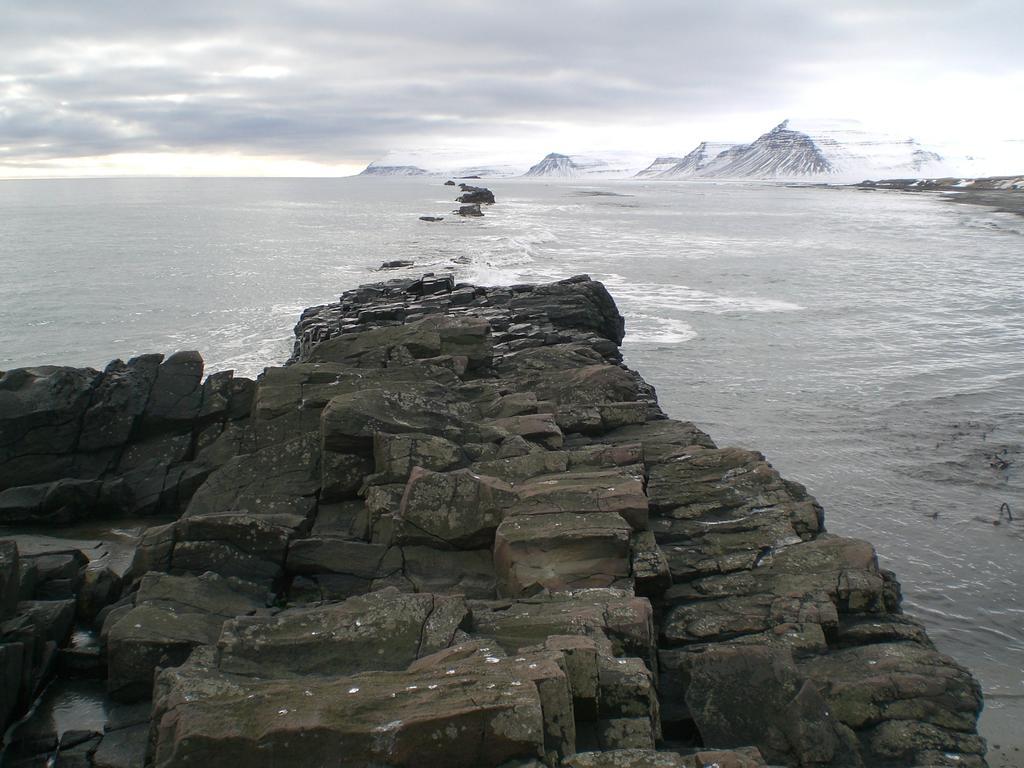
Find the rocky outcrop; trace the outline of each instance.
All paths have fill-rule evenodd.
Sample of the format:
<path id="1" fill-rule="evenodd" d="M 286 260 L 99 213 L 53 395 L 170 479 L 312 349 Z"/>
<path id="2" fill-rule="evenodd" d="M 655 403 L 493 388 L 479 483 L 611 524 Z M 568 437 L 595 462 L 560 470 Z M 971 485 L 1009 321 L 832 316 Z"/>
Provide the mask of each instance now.
<path id="1" fill-rule="evenodd" d="M 197 352 L 180 352 L 168 357 L 150 355 L 112 363 L 103 371 L 48 366 L 0 372 L 0 524 L 62 524 L 90 517 L 138 516 L 181 513 L 190 496 L 215 466 L 215 461 L 197 461 L 200 450 L 233 423 L 247 418 L 254 389 L 253 381 L 234 377 L 230 371 L 203 378 L 203 363 Z"/>
<path id="2" fill-rule="evenodd" d="M 463 184 L 458 185 L 463 194 L 456 198 L 456 201 L 465 204 L 495 204 L 495 198 L 493 192 L 486 188 Z"/>
<path id="3" fill-rule="evenodd" d="M 206 397 L 191 368 L 161 385 L 172 397 L 147 397 L 137 419 L 108 440 L 121 446 L 187 435 L 189 450 L 166 460 L 204 473 L 177 520 L 146 531 L 125 578 L 125 598 L 91 587 L 99 612 L 108 690 L 122 702 L 153 698 L 146 725 L 83 740 L 95 756 L 135 737 L 151 766 L 213 765 L 572 766 L 984 766 L 984 745 L 975 733 L 980 692 L 970 673 L 934 649 L 920 625 L 900 612 L 899 586 L 866 542 L 827 535 L 818 503 L 755 452 L 719 447 L 693 424 L 666 418 L 651 387 L 621 363 L 624 323 L 605 287 L 583 276 L 550 284 L 486 288 L 429 275 L 362 286 L 301 315 L 289 363 L 266 371 L 251 387 L 245 415 L 226 404 L 209 434 L 197 425 Z M 0 549 L 0 606 L 33 618 L 43 640 L 59 646 L 81 601 L 39 608 L 11 598 L 19 558 L 10 546 Z M 25 385 L 18 403 L 4 410 L 5 418 L 61 436 L 69 414 L 88 413 L 76 385 L 34 400 Z M 54 596 L 85 592 L 84 562 L 72 556 L 39 564 Z M 80 455 L 84 426 L 75 434 L 55 456 Z M 72 482 L 115 483 L 110 472 Z M 92 431 L 91 456 L 109 433 Z"/>

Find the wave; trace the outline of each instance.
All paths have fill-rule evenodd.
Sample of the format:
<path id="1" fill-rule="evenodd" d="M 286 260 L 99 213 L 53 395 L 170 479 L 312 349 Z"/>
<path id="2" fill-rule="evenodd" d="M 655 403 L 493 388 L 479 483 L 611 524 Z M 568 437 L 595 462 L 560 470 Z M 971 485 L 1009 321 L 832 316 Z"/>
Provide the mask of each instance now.
<path id="1" fill-rule="evenodd" d="M 612 291 L 624 306 L 636 303 L 646 308 L 657 308 L 675 311 L 715 314 L 743 313 L 747 312 L 769 313 L 802 311 L 806 308 L 796 303 L 768 297 L 719 295 L 681 285 L 668 285 L 627 283 L 623 281 L 620 285 L 616 280 Z"/>

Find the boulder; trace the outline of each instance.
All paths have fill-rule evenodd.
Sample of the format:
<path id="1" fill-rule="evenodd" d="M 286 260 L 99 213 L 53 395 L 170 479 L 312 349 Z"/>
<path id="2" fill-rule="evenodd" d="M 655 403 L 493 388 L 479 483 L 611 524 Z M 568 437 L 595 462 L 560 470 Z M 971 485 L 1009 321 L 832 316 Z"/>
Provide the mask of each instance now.
<path id="1" fill-rule="evenodd" d="M 983 700 L 978 684 L 965 669 L 950 658 L 927 646 L 911 642 L 879 642 L 835 651 L 826 655 L 809 658 L 799 663 L 799 670 L 817 685 L 834 717 L 854 730 L 860 731 L 885 721 L 914 721 L 957 732 L 970 732 Z M 874 759 L 882 761 L 887 755 L 877 754 Z"/>
<path id="2" fill-rule="evenodd" d="M 312 518 L 316 505 L 316 495 L 320 485 L 319 459 L 320 455 L 320 440 L 316 434 L 305 434 L 249 454 L 238 456 L 210 475 L 193 496 L 186 511 L 186 517 L 233 511 L 244 511 L 254 515 L 293 515 L 302 519 Z"/>
<path id="3" fill-rule="evenodd" d="M 454 443 L 443 438 L 423 433 L 391 434 L 381 432 L 374 435 L 373 439 L 375 472 L 374 483 L 405 483 L 415 467 L 436 472 L 444 472 L 466 465 L 466 458 L 462 449 Z"/>
<path id="4" fill-rule="evenodd" d="M 486 188 L 463 184 L 458 185 L 463 193 L 455 199 L 456 201 L 465 204 L 494 204 L 495 200 L 493 192 Z"/>
<path id="5" fill-rule="evenodd" d="M 9 488 L 0 492 L 0 524 L 11 525 L 69 524 L 96 516 L 100 510 L 100 501 L 103 483 L 93 480 L 62 479 L 50 482 Z"/>
<path id="6" fill-rule="evenodd" d="M 644 490 L 644 474 L 641 466 L 607 469 L 570 471 L 554 475 L 537 476 L 517 486 L 519 500 L 510 512 L 514 515 L 544 515 L 554 513 L 587 513 L 600 512 L 617 514 L 635 530 L 646 530 L 648 522 L 648 500 Z"/>
<path id="7" fill-rule="evenodd" d="M 403 554 L 398 547 L 330 537 L 312 537 L 293 540 L 289 548 L 287 562 L 288 573 L 313 578 L 322 590 L 321 597 L 339 599 L 372 591 L 376 584 L 403 573 Z"/>
<path id="8" fill-rule="evenodd" d="M 563 435 L 557 423 L 553 414 L 543 413 L 538 413 L 495 419 L 488 423 L 499 430 L 512 435 L 517 435 L 550 450 L 559 450 L 563 444 Z"/>
<path id="9" fill-rule="evenodd" d="M 468 426 L 463 417 L 472 416 L 465 408 L 451 403 L 443 388 L 428 383 L 391 389 L 366 389 L 332 398 L 323 412 L 321 427 L 323 450 L 344 453 L 368 453 L 372 450 L 375 433 L 382 432 L 391 434 L 424 433 L 440 436 L 457 443 L 463 442 Z"/>
<path id="10" fill-rule="evenodd" d="M 654 662 L 655 641 L 652 608 L 649 601 L 617 589 L 585 589 L 577 592 L 556 594 L 512 601 L 499 601 L 495 603 L 472 602 L 472 634 L 493 639 L 506 653 L 514 653 L 531 646 L 542 645 L 552 636 L 587 636 L 611 644 L 611 653 L 616 656 L 634 656 Z"/>
<path id="11" fill-rule="evenodd" d="M 211 573 L 198 577 L 175 576 L 149 573 L 141 580 L 134 606 L 125 611 L 112 613 L 107 620 L 111 626 L 105 627 L 108 658 L 108 691 L 113 698 L 122 701 L 134 701 L 146 698 L 151 694 L 155 669 L 182 664 L 196 646 L 216 643 L 225 621 L 236 616 L 253 612 L 263 605 L 252 588 Z"/>
<path id="12" fill-rule="evenodd" d="M 466 217 L 481 217 L 484 215 L 481 210 L 479 203 L 473 203 L 471 204 L 461 205 L 456 212 L 458 215 Z"/>
<path id="13" fill-rule="evenodd" d="M 693 657 L 686 703 L 704 742 L 724 747 L 755 745 L 770 762 L 805 765 L 856 764 L 836 759 L 857 754 L 856 739 L 848 728 L 836 723 L 814 685 L 802 678 L 789 651 L 753 646 L 720 646 L 710 648 Z"/>
<path id="14" fill-rule="evenodd" d="M 69 476 L 73 471 L 73 454 L 80 432 L 80 426 L 94 387 L 101 374 L 95 370 L 47 366 L 0 372 L 0 491 L 16 486 L 33 485 Z"/>
<path id="15" fill-rule="evenodd" d="M 143 434 L 169 430 L 187 432 L 191 431 L 193 421 L 197 418 L 203 403 L 202 377 L 204 365 L 201 355 L 195 351 L 181 351 L 171 355 L 160 363 L 143 415 L 141 429 Z"/>
<path id="16" fill-rule="evenodd" d="M 396 269 L 412 267 L 415 263 L 410 260 L 393 260 L 384 262 L 378 267 L 378 271 L 382 271 Z M 419 217 L 423 220 L 434 220 L 434 217 Z"/>
<path id="17" fill-rule="evenodd" d="M 468 618 L 465 602 L 459 597 L 401 593 L 390 588 L 330 605 L 287 609 L 272 617 L 241 617 L 225 624 L 218 644 L 220 651 L 219 667 L 222 671 L 245 675 L 276 676 L 294 674 L 343 675 L 368 670 L 403 670 L 415 659 L 450 646 L 458 629 Z"/>
<path id="18" fill-rule="evenodd" d="M 160 678 L 154 708 L 153 768 L 169 768 L 186 762 L 207 765 L 237 762 L 256 768 L 319 765 L 357 766 L 387 765 L 399 768 L 423 765 L 426 755 L 433 764 L 462 768 L 493 768 L 516 760 L 539 759 L 544 753 L 544 719 L 538 687 L 507 672 L 485 669 L 466 674 L 435 672 L 377 671 L 348 676 L 268 680 L 224 675 L 205 659 L 197 659 L 184 667 L 165 671 Z"/>
<path id="19" fill-rule="evenodd" d="M 511 486 L 495 478 L 478 475 L 466 469 L 440 473 L 417 467 L 412 472 L 405 489 L 399 512 L 399 539 L 402 543 L 421 544 L 443 549 L 479 549 L 490 546 L 494 540 L 494 534 L 506 511 L 517 498 Z"/>

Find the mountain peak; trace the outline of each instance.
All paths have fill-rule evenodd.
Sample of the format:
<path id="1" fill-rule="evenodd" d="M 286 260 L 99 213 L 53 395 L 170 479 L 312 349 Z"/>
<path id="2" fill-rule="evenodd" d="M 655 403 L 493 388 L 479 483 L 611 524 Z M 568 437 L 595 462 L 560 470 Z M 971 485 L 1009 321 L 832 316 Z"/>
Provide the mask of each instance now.
<path id="1" fill-rule="evenodd" d="M 527 177 L 576 177 L 583 169 L 568 156 L 560 153 L 549 153 L 538 163 L 532 166 L 523 175 Z"/>

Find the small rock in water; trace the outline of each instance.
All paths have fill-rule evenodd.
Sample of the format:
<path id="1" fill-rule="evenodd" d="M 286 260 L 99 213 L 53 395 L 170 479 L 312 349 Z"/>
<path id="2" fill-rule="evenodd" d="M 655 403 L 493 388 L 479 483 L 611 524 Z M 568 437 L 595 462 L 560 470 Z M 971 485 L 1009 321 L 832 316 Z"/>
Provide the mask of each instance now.
<path id="1" fill-rule="evenodd" d="M 418 218 L 422 221 L 431 222 L 435 222 L 442 221 L 444 217 L 432 216 L 421 216 Z"/>
<path id="2" fill-rule="evenodd" d="M 378 271 L 412 267 L 415 263 L 410 260 L 394 260 L 383 262 L 378 269 Z"/>
<path id="3" fill-rule="evenodd" d="M 481 210 L 479 202 L 467 205 L 461 205 L 457 212 L 460 216 L 472 216 L 479 217 L 484 215 Z"/>
<path id="4" fill-rule="evenodd" d="M 455 186 L 455 182 L 451 180 L 449 180 L 444 183 L 445 186 Z"/>

